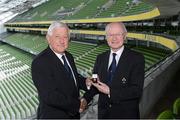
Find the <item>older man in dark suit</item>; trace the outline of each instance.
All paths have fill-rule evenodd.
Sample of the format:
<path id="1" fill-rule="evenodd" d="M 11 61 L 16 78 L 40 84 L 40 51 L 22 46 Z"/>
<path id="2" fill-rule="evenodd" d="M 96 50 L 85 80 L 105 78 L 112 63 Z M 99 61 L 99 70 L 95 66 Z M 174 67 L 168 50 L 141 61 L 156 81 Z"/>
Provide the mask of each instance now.
<path id="1" fill-rule="evenodd" d="M 33 60 L 32 65 L 32 78 L 35 85 L 38 91 L 39 101 L 38 111 L 37 116 L 38 119 L 66 118 L 70 119 L 73 118 L 79 119 L 80 115 L 79 111 L 80 109 L 81 101 L 79 98 L 79 89 L 83 89 L 86 90 L 85 80 L 87 80 L 77 73 L 77 70 L 74 61 L 73 56 L 68 52 L 65 50 L 68 48 L 69 38 L 69 29 L 66 24 L 59 22 L 53 22 L 50 26 L 49 28 L 46 36 L 49 46 L 43 51 Z"/>
<path id="2" fill-rule="evenodd" d="M 144 77 L 144 68 L 145 64 L 143 55 L 140 54 L 127 48 L 123 45 L 125 38 L 126 40 L 127 31 L 123 23 L 111 23 L 106 26 L 106 32 L 107 42 L 110 48 L 111 49 L 107 51 L 97 56 L 97 57 L 93 72 L 97 74 L 98 74 L 99 80 L 97 83 L 88 82 L 89 85 L 92 84 L 90 91 L 87 92 L 84 96 L 88 103 L 89 102 L 95 94 L 99 94 L 98 107 L 98 117 L 99 119 L 110 118 L 138 118 L 140 117 L 139 112 L 139 103 L 142 93 L 143 89 Z"/>

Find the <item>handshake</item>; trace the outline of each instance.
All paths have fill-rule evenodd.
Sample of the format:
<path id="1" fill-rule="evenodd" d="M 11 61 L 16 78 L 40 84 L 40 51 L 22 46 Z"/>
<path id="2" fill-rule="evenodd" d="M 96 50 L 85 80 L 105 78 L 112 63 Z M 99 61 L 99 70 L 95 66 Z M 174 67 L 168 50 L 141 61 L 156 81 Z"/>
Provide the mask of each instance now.
<path id="1" fill-rule="evenodd" d="M 85 112 L 85 110 L 87 107 L 87 102 L 85 98 L 81 98 L 80 100 L 80 104 L 79 113 L 82 113 L 84 110 Z"/>

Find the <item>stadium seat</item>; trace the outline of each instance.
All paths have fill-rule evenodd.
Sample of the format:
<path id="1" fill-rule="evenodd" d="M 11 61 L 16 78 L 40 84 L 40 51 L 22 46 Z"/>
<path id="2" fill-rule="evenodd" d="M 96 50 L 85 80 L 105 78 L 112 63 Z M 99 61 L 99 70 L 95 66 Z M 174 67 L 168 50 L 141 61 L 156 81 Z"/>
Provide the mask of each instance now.
<path id="1" fill-rule="evenodd" d="M 9 119 L 10 119 L 10 115 L 7 109 L 2 111 L 3 114 L 1 115 L 3 115 L 2 118 Z"/>
<path id="2" fill-rule="evenodd" d="M 166 110 L 162 112 L 158 115 L 157 120 L 164 119 L 175 119 L 175 118 L 172 111 L 170 110 Z"/>
<path id="3" fill-rule="evenodd" d="M 0 119 L 5 119 L 5 116 L 2 110 L 0 112 Z"/>
<path id="4" fill-rule="evenodd" d="M 18 118 L 19 120 L 21 117 L 21 116 L 20 112 L 16 106 L 12 106 L 13 111 L 14 111 L 16 116 L 15 117 L 14 119 Z"/>
<path id="5" fill-rule="evenodd" d="M 174 103 L 173 106 L 173 112 L 179 119 L 180 117 L 180 98 L 177 98 Z"/>

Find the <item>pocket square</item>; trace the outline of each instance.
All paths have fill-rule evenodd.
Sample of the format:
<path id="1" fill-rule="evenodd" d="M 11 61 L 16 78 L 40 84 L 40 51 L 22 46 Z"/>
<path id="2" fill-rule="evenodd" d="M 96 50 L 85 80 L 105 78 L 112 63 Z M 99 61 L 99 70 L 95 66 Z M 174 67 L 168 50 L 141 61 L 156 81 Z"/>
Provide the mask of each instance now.
<path id="1" fill-rule="evenodd" d="M 125 84 L 127 80 L 125 80 L 127 79 L 123 77 L 123 79 L 121 80 L 123 84 Z"/>

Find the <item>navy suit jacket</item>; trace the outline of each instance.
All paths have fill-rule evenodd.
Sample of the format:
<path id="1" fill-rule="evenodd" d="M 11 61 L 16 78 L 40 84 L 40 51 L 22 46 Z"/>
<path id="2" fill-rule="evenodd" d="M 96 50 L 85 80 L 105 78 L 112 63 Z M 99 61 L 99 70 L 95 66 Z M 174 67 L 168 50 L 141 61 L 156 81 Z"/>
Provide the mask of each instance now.
<path id="1" fill-rule="evenodd" d="M 70 79 L 70 78 L 66 73 L 65 69 L 62 63 L 52 50 L 48 47 L 35 58 L 32 63 L 32 78 L 38 92 L 39 102 L 37 117 L 42 119 L 43 118 L 80 118 L 79 115 L 79 108 L 80 104 L 79 95 L 79 89 L 83 89 L 86 90 L 85 79 L 85 78 L 78 74 L 77 71 L 74 61 L 73 57 L 70 53 L 66 52 L 65 53 L 66 56 L 72 68 L 76 78 L 77 82 L 77 87 L 75 84 L 74 80 Z"/>
<path id="2" fill-rule="evenodd" d="M 110 98 L 109 96 L 99 92 L 98 91 L 95 87 L 91 87 L 91 88 L 84 96 L 85 99 L 89 102 L 95 94 L 99 94 L 98 107 L 98 118 L 139 118 L 139 102 L 142 94 L 144 81 L 144 68 L 145 64 L 143 55 L 140 54 L 125 47 L 122 54 L 120 58 L 116 69 L 115 74 L 112 80 L 112 83 L 109 85 L 110 89 Z M 107 51 L 97 56 L 93 72 L 98 74 L 99 78 L 102 82 L 107 84 L 108 76 L 108 66 L 110 51 Z"/>

